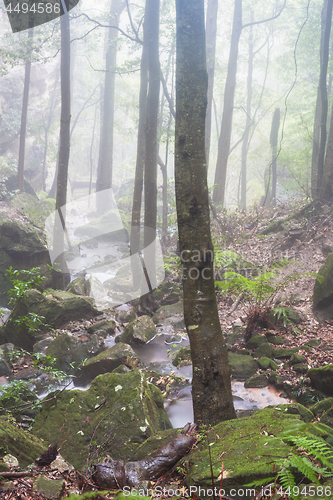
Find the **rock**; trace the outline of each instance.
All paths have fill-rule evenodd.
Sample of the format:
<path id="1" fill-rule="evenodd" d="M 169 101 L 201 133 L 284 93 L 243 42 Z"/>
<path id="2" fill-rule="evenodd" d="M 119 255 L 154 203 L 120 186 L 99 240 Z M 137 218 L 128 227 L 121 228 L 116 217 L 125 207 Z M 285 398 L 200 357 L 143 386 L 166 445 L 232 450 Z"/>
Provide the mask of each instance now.
<path id="1" fill-rule="evenodd" d="M 321 340 L 319 339 L 312 339 L 305 343 L 307 344 L 304 344 L 311 347 L 314 346 L 312 347 L 317 347 L 321 344 Z"/>
<path id="2" fill-rule="evenodd" d="M 160 390 L 148 382 L 144 373 L 138 370 L 122 374 L 109 373 L 96 377 L 87 391 L 74 390 L 61 392 L 56 398 L 51 399 L 49 395 L 42 404 L 42 410 L 38 415 L 33 426 L 33 431 L 37 436 L 44 437 L 45 441 L 49 443 L 59 442 L 63 443 L 61 451 L 63 457 L 77 469 L 83 468 L 86 464 L 90 444 L 93 438 L 97 445 L 103 445 L 102 450 L 103 454 L 110 453 L 115 458 L 129 458 L 139 444 L 143 443 L 147 438 L 164 429 L 172 427 L 163 407 L 163 398 Z"/>
<path id="3" fill-rule="evenodd" d="M 333 319 L 333 253 L 330 253 L 327 258 L 325 264 L 319 269 L 317 278 L 315 284 L 313 294 L 313 310 L 315 314 L 319 320 L 326 320 Z"/>
<path id="4" fill-rule="evenodd" d="M 300 363 L 304 363 L 306 362 L 306 358 L 302 355 L 296 353 L 292 355 L 289 361 L 290 365 L 295 365 Z"/>
<path id="5" fill-rule="evenodd" d="M 183 312 L 183 301 L 176 302 L 177 303 L 160 307 L 157 310 L 152 319 L 155 324 L 159 324 L 170 325 L 179 330 L 184 328 L 185 326 Z"/>
<path id="6" fill-rule="evenodd" d="M 176 367 L 186 366 L 192 364 L 191 357 L 191 353 L 190 346 L 180 348 L 178 351 L 176 351 L 172 361 L 172 365 Z"/>
<path id="7" fill-rule="evenodd" d="M 284 338 L 279 335 L 266 335 L 268 342 L 274 345 L 278 345 L 289 344 L 290 342 L 289 340 Z"/>
<path id="8" fill-rule="evenodd" d="M 170 280 L 164 280 L 152 293 L 152 297 L 160 306 L 169 305 L 178 302 L 182 297 L 182 288 L 180 284 Z"/>
<path id="9" fill-rule="evenodd" d="M 293 365 L 293 368 L 296 373 L 304 374 L 307 373 L 308 369 L 308 367 L 307 363 L 298 363 Z"/>
<path id="10" fill-rule="evenodd" d="M 333 398 L 331 397 L 332 398 L 327 398 L 314 404 L 314 405 L 310 407 L 310 409 L 314 416 L 319 416 L 324 412 L 329 409 L 333 407 Z"/>
<path id="11" fill-rule="evenodd" d="M 234 379 L 241 380 L 245 380 L 254 375 L 258 369 L 258 365 L 256 361 L 252 357 L 248 355 L 242 355 L 228 352 L 228 356 L 231 374 Z"/>
<path id="12" fill-rule="evenodd" d="M 94 306 L 91 298 L 74 295 L 68 292 L 56 290 L 48 289 L 45 294 L 31 288 L 26 295 L 17 301 L 10 316 L 2 330 L 7 340 L 24 349 L 31 352 L 35 343 L 39 340 L 38 336 L 38 332 L 31 331 L 24 325 L 18 327 L 15 321 L 22 317 L 27 317 L 28 313 L 34 313 L 42 316 L 44 325 L 39 326 L 42 332 L 51 327 L 58 328 L 70 321 L 88 319 L 98 314 L 97 310 Z"/>
<path id="13" fill-rule="evenodd" d="M 255 335 L 251 337 L 249 341 L 246 342 L 246 346 L 247 348 L 252 350 L 256 349 L 263 344 L 268 343 L 268 342 L 265 336 L 261 335 Z"/>
<path id="14" fill-rule="evenodd" d="M 292 307 L 288 307 L 284 306 L 286 307 L 279 307 L 279 311 L 283 310 L 283 314 L 278 315 L 276 310 L 272 309 L 269 314 L 268 318 L 271 324 L 282 323 L 284 324 L 290 322 L 297 324 L 298 324 L 303 321 L 304 321 L 304 317 L 300 315 L 300 314 L 297 310 Z"/>
<path id="15" fill-rule="evenodd" d="M 55 338 L 46 349 L 45 356 L 50 356 L 56 360 L 52 366 L 57 369 L 69 373 L 73 374 L 75 369 L 85 360 L 97 355 L 104 348 L 100 346 L 98 336 L 95 334 L 91 335 L 88 341 L 84 341 L 72 335 L 65 333 Z"/>
<path id="16" fill-rule="evenodd" d="M 3 376 L 10 376 L 12 373 L 11 369 L 8 363 L 4 359 L 0 359 L 0 377 Z"/>
<path id="17" fill-rule="evenodd" d="M 318 368 L 310 368 L 307 373 L 307 376 L 310 377 L 311 383 L 313 388 L 322 392 L 329 395 L 333 395 L 333 364 L 329 364 Z"/>
<path id="18" fill-rule="evenodd" d="M 271 344 L 267 343 L 264 343 L 258 347 L 253 353 L 253 357 L 256 358 L 265 357 L 269 358 L 272 357 L 273 351 L 273 347 Z"/>
<path id="19" fill-rule="evenodd" d="M 271 360 L 267 357 L 262 357 L 258 359 L 257 358 L 257 362 L 259 366 L 259 368 L 266 370 L 270 367 Z"/>
<path id="20" fill-rule="evenodd" d="M 86 280 L 84 276 L 80 276 L 69 283 L 65 290 L 76 295 L 87 296 L 89 296 L 91 291 L 91 286 L 89 280 Z"/>
<path id="21" fill-rule="evenodd" d="M 327 425 L 332 428 L 333 428 L 333 408 L 329 408 L 331 409 L 326 410 L 324 414 L 321 417 L 320 422 L 323 424 Z"/>
<path id="22" fill-rule="evenodd" d="M 314 415 L 311 410 L 310 410 L 299 403 L 291 403 L 287 405 L 278 405 L 277 408 L 279 408 L 287 414 L 292 415 L 299 415 L 304 422 L 309 423 L 313 420 Z"/>
<path id="23" fill-rule="evenodd" d="M 236 333 L 234 330 L 226 339 L 226 343 L 227 347 L 229 350 L 234 346 L 244 342 L 244 339 L 245 331 L 241 331 L 237 329 Z"/>
<path id="24" fill-rule="evenodd" d="M 135 313 L 133 309 L 129 309 L 131 310 L 117 310 L 116 313 L 116 319 L 119 323 L 124 324 L 129 323 L 135 319 L 136 317 Z"/>
<path id="25" fill-rule="evenodd" d="M 53 337 L 49 336 L 48 336 L 35 343 L 33 347 L 33 352 L 36 353 L 38 352 L 45 353 L 45 352 L 48 347 L 52 342 L 54 339 Z"/>
<path id="26" fill-rule="evenodd" d="M 244 386 L 246 388 L 260 388 L 267 387 L 268 385 L 268 380 L 266 376 L 264 375 L 257 375 L 252 377 L 251 377 L 245 381 Z"/>
<path id="27" fill-rule="evenodd" d="M 126 326 L 122 334 L 116 337 L 116 342 L 120 342 L 128 344 L 144 344 L 153 339 L 157 333 L 156 327 L 152 319 L 148 316 L 140 316 Z"/>
<path id="28" fill-rule="evenodd" d="M 38 495 L 42 495 L 46 497 L 46 498 L 50 500 L 57 499 L 61 498 L 62 493 L 65 487 L 65 479 L 50 479 L 43 475 L 39 475 L 37 479 L 34 480 L 33 487 L 33 492 Z"/>
<path id="29" fill-rule="evenodd" d="M 84 386 L 91 382 L 98 375 L 111 372 L 121 365 L 125 365 L 131 369 L 139 367 L 143 367 L 143 364 L 134 351 L 131 346 L 123 343 L 118 343 L 111 348 L 104 351 L 98 355 L 92 358 L 87 362 L 79 367 L 75 372 L 74 384 L 77 386 Z"/>
<path id="30" fill-rule="evenodd" d="M 95 333 L 100 336 L 105 337 L 115 334 L 116 324 L 117 323 L 113 320 L 103 320 L 95 323 L 87 329 L 88 333 Z"/>
<path id="31" fill-rule="evenodd" d="M 211 465 L 212 464 L 215 485 L 219 488 L 221 481 L 221 456 L 223 456 L 223 488 L 227 497 L 230 493 L 237 499 L 244 498 L 236 493 L 243 485 L 257 481 L 258 483 L 265 478 L 274 475 L 273 467 L 274 459 L 287 457 L 292 448 L 280 441 L 273 438 L 283 432 L 288 430 L 300 420 L 300 415 L 291 415 L 284 411 L 285 404 L 276 408 L 270 406 L 256 412 L 253 416 L 222 422 L 209 431 L 211 462 L 206 441 L 200 442 L 185 462 L 185 467 L 187 471 L 186 484 L 193 487 L 200 487 L 206 490 L 212 488 Z"/>
<path id="32" fill-rule="evenodd" d="M 299 348 L 297 347 L 288 349 L 282 348 L 277 348 L 273 349 L 273 357 L 277 359 L 290 358 L 291 358 L 292 355 L 299 351 Z"/>
<path id="33" fill-rule="evenodd" d="M 0 212 L 0 306 L 6 307 L 9 302 L 9 297 L 6 293 L 12 288 L 12 284 L 5 275 L 10 266 L 14 269 L 29 269 L 35 266 L 43 264 L 50 264 L 49 254 L 46 245 L 46 240 L 42 230 L 31 223 L 28 218 L 19 213 L 15 208 L 8 206 L 5 212 Z"/>
<path id="34" fill-rule="evenodd" d="M 21 467 L 25 467 L 33 463 L 41 454 L 45 449 L 45 444 L 35 436 L 28 432 L 24 431 L 3 417 L 0 417 L 0 457 L 10 454 L 16 457 Z"/>

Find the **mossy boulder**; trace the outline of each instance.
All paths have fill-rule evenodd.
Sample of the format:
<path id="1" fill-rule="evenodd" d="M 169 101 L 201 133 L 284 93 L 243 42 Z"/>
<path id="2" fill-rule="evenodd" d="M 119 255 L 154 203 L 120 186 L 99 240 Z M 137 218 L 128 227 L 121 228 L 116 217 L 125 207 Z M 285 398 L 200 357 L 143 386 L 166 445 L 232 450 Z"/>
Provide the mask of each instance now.
<path id="1" fill-rule="evenodd" d="M 98 336 L 94 333 L 86 342 L 72 335 L 65 333 L 55 338 L 46 349 L 46 355 L 50 356 L 56 360 L 52 366 L 67 373 L 74 373 L 74 369 L 85 360 L 97 355 L 102 349 L 100 345 Z"/>
<path id="2" fill-rule="evenodd" d="M 90 295 L 91 290 L 91 286 L 89 280 L 87 280 L 84 276 L 80 276 L 69 283 L 67 287 L 66 286 L 66 291 L 67 291 L 75 295 L 88 296 Z"/>
<path id="3" fill-rule="evenodd" d="M 313 310 L 317 317 L 321 320 L 328 319 L 328 320 L 333 318 L 333 253 L 330 253 L 327 258 L 325 264 L 319 269 L 317 278 L 314 286 L 313 297 Z"/>
<path id="4" fill-rule="evenodd" d="M 40 326 L 41 332 L 45 331 L 51 327 L 58 328 L 70 321 L 88 319 L 98 314 L 98 310 L 95 307 L 91 298 L 76 295 L 63 291 L 47 289 L 45 294 L 31 288 L 26 295 L 17 301 L 9 318 L 2 330 L 7 342 L 12 342 L 17 346 L 29 351 L 33 351 L 33 346 L 40 338 L 38 333 L 31 331 L 24 325 L 18 326 L 16 321 L 23 317 L 27 317 L 28 313 L 34 313 L 42 316 L 44 325 Z"/>
<path id="5" fill-rule="evenodd" d="M 48 443 L 62 442 L 62 456 L 77 469 L 84 467 L 89 453 L 97 446 L 101 446 L 100 453 L 110 453 L 114 459 L 132 457 L 135 449 L 149 437 L 162 430 L 172 427 L 163 407 L 163 398 L 160 390 L 148 382 L 144 373 L 138 370 L 123 374 L 106 374 L 96 377 L 87 391 L 74 390 L 70 391 L 64 391 L 54 398 L 47 397 L 43 403 L 41 411 L 36 418 L 33 428 L 33 433 L 42 438 Z M 94 443 L 89 450 L 92 440 Z"/>
<path id="6" fill-rule="evenodd" d="M 299 349 L 298 347 L 292 348 L 278 348 L 280 347 L 273 349 L 273 357 L 277 359 L 286 359 L 290 358 L 296 353 L 300 350 Z"/>
<path id="7" fill-rule="evenodd" d="M 228 356 L 231 374 L 234 379 L 241 380 L 245 380 L 254 375 L 258 369 L 258 365 L 256 361 L 249 355 L 244 355 L 228 352 Z"/>
<path id="8" fill-rule="evenodd" d="M 333 363 L 328 365 L 317 368 L 310 368 L 307 373 L 307 376 L 310 377 L 311 383 L 313 388 L 324 393 L 328 395 L 333 395 Z"/>
<path id="9" fill-rule="evenodd" d="M 163 306 L 157 309 L 152 319 L 155 324 L 164 324 L 173 326 L 176 329 L 183 329 L 185 325 L 184 321 L 183 312 L 183 301 L 180 301 L 173 304 Z"/>
<path id="10" fill-rule="evenodd" d="M 16 457 L 21 467 L 25 467 L 31 464 L 44 452 L 47 447 L 42 440 L 28 432 L 21 429 L 11 422 L 0 416 L 0 458 L 7 454 L 10 454 Z"/>
<path id="11" fill-rule="evenodd" d="M 143 364 L 129 344 L 119 343 L 95 356 L 79 367 L 75 372 L 74 384 L 77 386 L 84 386 L 91 382 L 97 376 L 105 373 L 109 373 L 122 365 L 124 365 L 131 369 L 139 367 L 143 367 Z"/>
<path id="12" fill-rule="evenodd" d="M 186 346 L 179 349 L 175 354 L 172 361 L 173 366 L 178 367 L 190 365 L 192 364 L 191 357 L 191 353 L 190 346 Z"/>
<path id="13" fill-rule="evenodd" d="M 206 442 L 202 441 L 185 462 L 187 470 L 186 481 L 187 485 L 200 487 L 206 490 L 212 488 L 211 465 L 212 464 L 215 485 L 221 485 L 221 456 L 223 456 L 223 486 L 227 497 L 233 487 L 237 490 L 246 484 L 276 475 L 274 468 L 274 461 L 287 456 L 290 450 L 289 446 L 280 440 L 276 440 L 273 438 L 288 430 L 300 420 L 300 415 L 291 415 L 282 409 L 285 405 L 279 405 L 279 407 L 267 407 L 258 411 L 252 416 L 224 422 L 217 425 L 209 432 L 211 463 Z"/>
<path id="14" fill-rule="evenodd" d="M 124 329 L 123 333 L 116 337 L 116 342 L 120 342 L 132 345 L 133 344 L 144 344 L 151 340 L 157 333 L 156 327 L 152 319 L 148 316 L 144 315 L 137 318 L 128 324 Z"/>
<path id="15" fill-rule="evenodd" d="M 88 333 L 95 333 L 103 337 L 106 337 L 110 335 L 114 335 L 115 333 L 116 327 L 116 323 L 115 321 L 111 319 L 112 320 L 106 320 L 98 321 L 88 328 Z"/>
<path id="16" fill-rule="evenodd" d="M 268 358 L 272 357 L 273 353 L 273 348 L 272 344 L 268 343 L 262 343 L 253 353 L 253 357 L 256 358 L 266 357 Z"/>
<path id="17" fill-rule="evenodd" d="M 266 376 L 267 375 L 262 374 L 260 375 L 258 375 L 251 377 L 245 381 L 244 386 L 246 388 L 260 388 L 267 387 L 268 385 L 268 380 Z"/>
<path id="18" fill-rule="evenodd" d="M 316 403 L 312 406 L 311 405 L 310 409 L 314 416 L 320 415 L 319 416 L 327 410 L 333 407 L 333 398 L 331 397 L 330 397 Z"/>
<path id="19" fill-rule="evenodd" d="M 257 358 L 257 362 L 259 366 L 259 368 L 260 368 L 264 370 L 268 370 L 266 369 L 270 368 L 271 359 L 267 357 L 262 357 L 258 359 Z"/>
<path id="20" fill-rule="evenodd" d="M 329 427 L 333 428 L 333 408 L 329 408 L 331 409 L 326 410 L 324 414 L 321 417 L 320 422 L 324 424 L 329 426 Z"/>
<path id="21" fill-rule="evenodd" d="M 164 280 L 152 293 L 152 299 L 156 301 L 160 306 L 169 305 L 178 302 L 182 297 L 182 288 L 180 284 L 170 280 Z"/>
<path id="22" fill-rule="evenodd" d="M 252 350 L 256 349 L 263 344 L 268 343 L 268 342 L 265 336 L 261 335 L 254 335 L 246 342 L 246 346 L 247 348 Z"/>

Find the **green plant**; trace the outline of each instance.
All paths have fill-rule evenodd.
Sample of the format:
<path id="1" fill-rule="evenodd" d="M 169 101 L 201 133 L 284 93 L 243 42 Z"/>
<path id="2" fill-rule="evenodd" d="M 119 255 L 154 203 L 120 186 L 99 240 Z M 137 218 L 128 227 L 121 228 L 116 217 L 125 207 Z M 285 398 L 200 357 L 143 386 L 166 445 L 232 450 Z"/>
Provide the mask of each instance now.
<path id="1" fill-rule="evenodd" d="M 18 325 L 19 329 L 19 330 L 24 326 L 26 327 L 29 333 L 35 333 L 39 332 L 42 326 L 48 326 L 44 323 L 45 317 L 31 312 L 26 316 L 22 316 L 15 320 L 13 321 Z"/>
<path id="2" fill-rule="evenodd" d="M 11 297 L 10 302 L 14 302 L 20 298 L 25 296 L 28 290 L 38 287 L 42 282 L 46 278 L 41 275 L 41 267 L 32 268 L 31 270 L 14 270 L 11 265 L 5 274 L 12 283 L 12 288 L 6 293 Z"/>
<path id="3" fill-rule="evenodd" d="M 308 423 L 298 422 L 289 430 L 272 439 L 275 440 L 281 440 L 293 448 L 286 458 L 277 458 L 273 463 L 273 467 L 278 470 L 276 475 L 262 481 L 260 485 L 269 483 L 273 480 L 278 494 L 285 494 L 292 500 L 299 500 L 299 495 L 309 492 L 303 481 L 308 480 L 320 486 L 320 479 L 333 477 L 333 447 L 326 442 L 324 437 L 333 436 L 333 429 L 319 422 Z M 248 486 L 259 486 L 258 481 L 245 485 Z"/>

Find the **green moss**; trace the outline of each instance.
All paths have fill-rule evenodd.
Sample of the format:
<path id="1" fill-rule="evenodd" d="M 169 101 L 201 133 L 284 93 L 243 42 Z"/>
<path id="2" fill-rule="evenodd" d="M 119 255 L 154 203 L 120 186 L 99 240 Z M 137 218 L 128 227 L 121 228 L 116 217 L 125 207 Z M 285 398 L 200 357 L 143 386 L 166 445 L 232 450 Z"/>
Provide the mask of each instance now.
<path id="1" fill-rule="evenodd" d="M 0 418 L 0 457 L 10 453 L 18 459 L 20 466 L 24 467 L 32 463 L 45 451 L 46 447 L 42 441 L 35 436 L 19 428 L 14 424 L 4 418 Z"/>

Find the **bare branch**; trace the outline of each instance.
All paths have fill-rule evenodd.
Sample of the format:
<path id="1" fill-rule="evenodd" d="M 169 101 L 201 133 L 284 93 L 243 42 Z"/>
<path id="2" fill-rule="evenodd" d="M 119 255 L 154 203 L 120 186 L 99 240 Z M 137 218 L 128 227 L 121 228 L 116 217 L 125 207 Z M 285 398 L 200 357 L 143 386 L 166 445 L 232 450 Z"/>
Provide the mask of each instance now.
<path id="1" fill-rule="evenodd" d="M 270 18 L 259 21 L 255 21 L 250 23 L 248 23 L 242 26 L 242 30 L 243 29 L 252 25 L 255 25 L 265 23 L 273 20 L 279 17 L 284 9 L 286 5 L 286 0 L 284 0 L 284 3 L 279 12 L 274 16 Z"/>
<path id="2" fill-rule="evenodd" d="M 173 103 L 168 91 L 165 79 L 163 74 L 161 70 L 160 72 L 160 77 L 163 89 L 164 94 L 168 102 L 170 111 L 170 112 L 175 120 L 175 111 Z"/>

